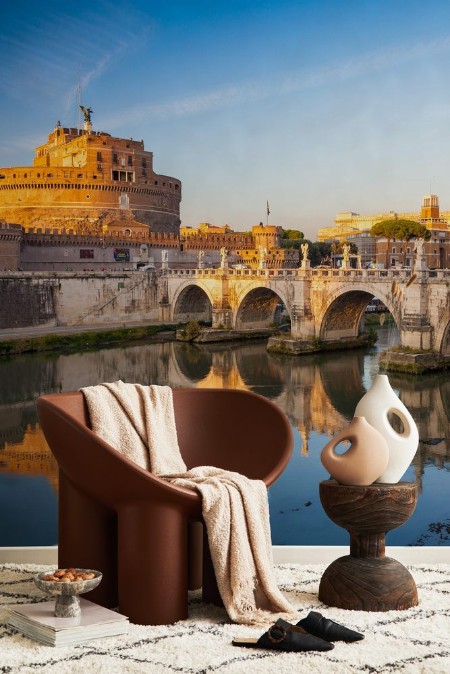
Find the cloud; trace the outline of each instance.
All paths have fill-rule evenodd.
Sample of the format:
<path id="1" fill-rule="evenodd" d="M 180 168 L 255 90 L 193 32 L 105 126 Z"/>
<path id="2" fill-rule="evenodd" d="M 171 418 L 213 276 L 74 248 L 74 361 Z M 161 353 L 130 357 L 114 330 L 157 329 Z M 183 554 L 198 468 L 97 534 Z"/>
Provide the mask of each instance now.
<path id="1" fill-rule="evenodd" d="M 80 88 L 80 93 L 89 86 L 92 82 L 101 77 L 111 64 L 126 48 L 126 44 L 121 44 L 118 48 L 113 51 L 102 55 L 92 68 L 82 75 L 79 72 L 79 81 L 75 86 L 75 84 L 65 93 L 65 108 L 64 113 L 67 114 L 69 110 L 73 108 L 74 101 L 75 101 L 78 94 L 78 88 Z"/>
<path id="2" fill-rule="evenodd" d="M 1 29 L 0 56 L 3 65 L 0 71 L 0 92 L 23 103 L 32 99 L 42 99 L 57 105 L 62 101 L 66 112 L 74 102 L 78 86 L 77 72 L 83 88 L 99 79 L 124 52 L 143 47 L 151 35 L 152 22 L 141 14 L 103 3 L 108 11 L 106 15 L 99 14 L 95 6 L 77 16 L 72 16 L 61 11 L 39 12 L 33 21 L 28 15 L 15 14 Z M 116 34 L 120 26 L 120 37 Z M 72 85 L 67 87 L 68 80 Z"/>
<path id="3" fill-rule="evenodd" d="M 115 115 L 104 121 L 105 128 L 114 128 L 122 125 L 125 119 L 129 122 L 138 122 L 150 118 L 181 117 L 209 112 L 240 103 L 252 102 L 266 99 L 270 97 L 305 91 L 325 85 L 357 78 L 372 73 L 389 70 L 407 63 L 432 57 L 450 51 L 450 36 L 439 39 L 395 46 L 376 52 L 370 52 L 341 63 L 332 63 L 322 68 L 302 71 L 268 81 L 255 81 L 221 87 L 190 96 L 154 104 L 145 104 L 123 109 Z"/>

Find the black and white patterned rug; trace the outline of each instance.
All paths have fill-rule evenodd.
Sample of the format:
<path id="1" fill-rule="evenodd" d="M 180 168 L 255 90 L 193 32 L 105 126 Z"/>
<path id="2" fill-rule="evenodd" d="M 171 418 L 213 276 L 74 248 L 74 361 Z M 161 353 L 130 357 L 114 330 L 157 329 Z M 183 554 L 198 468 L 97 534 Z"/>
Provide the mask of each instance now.
<path id="1" fill-rule="evenodd" d="M 348 611 L 324 606 L 317 599 L 319 581 L 326 566 L 278 565 L 276 571 L 279 585 L 299 611 L 299 617 L 305 617 L 310 610 L 319 610 L 322 614 L 365 634 L 365 640 L 351 644 L 336 643 L 333 651 L 292 654 L 233 647 L 231 642 L 234 637 L 258 636 L 265 630 L 230 623 L 224 610 L 201 603 L 198 593 L 192 593 L 188 619 L 169 626 L 154 627 L 131 625 L 128 635 L 97 640 L 73 647 L 48 647 L 26 638 L 8 626 L 8 605 L 45 600 L 31 578 L 35 573 L 52 568 L 47 566 L 0 564 L 0 674 L 63 674 L 75 672 L 94 674 L 164 674 L 250 674 L 300 674 L 398 673 L 450 673 L 450 564 L 407 566 L 416 581 L 419 594 L 419 606 L 404 611 L 376 612 Z"/>

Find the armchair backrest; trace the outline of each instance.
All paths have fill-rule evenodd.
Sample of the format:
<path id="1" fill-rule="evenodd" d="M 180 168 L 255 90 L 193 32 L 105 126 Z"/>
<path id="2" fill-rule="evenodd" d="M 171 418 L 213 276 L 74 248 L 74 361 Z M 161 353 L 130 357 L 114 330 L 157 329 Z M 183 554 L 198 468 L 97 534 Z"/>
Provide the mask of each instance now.
<path id="1" fill-rule="evenodd" d="M 230 389 L 190 389 L 173 389 L 173 400 L 178 439 L 181 453 L 188 468 L 203 465 L 210 465 L 241 473 L 250 478 L 263 480 L 268 486 L 279 476 L 288 463 L 293 448 L 293 436 L 290 424 L 286 416 L 274 403 L 252 392 Z M 118 460 L 131 464 L 97 436 L 90 430 L 89 415 L 83 394 L 79 391 L 41 396 L 36 402 L 39 419 L 46 438 L 63 471 L 70 471 L 69 465 L 78 461 L 85 461 L 85 468 L 90 460 L 97 462 L 98 447 L 102 448 L 107 464 L 97 467 L 108 471 L 109 478 Z M 95 450 L 86 446 L 96 444 Z M 136 471 L 143 471 L 136 466 Z"/>

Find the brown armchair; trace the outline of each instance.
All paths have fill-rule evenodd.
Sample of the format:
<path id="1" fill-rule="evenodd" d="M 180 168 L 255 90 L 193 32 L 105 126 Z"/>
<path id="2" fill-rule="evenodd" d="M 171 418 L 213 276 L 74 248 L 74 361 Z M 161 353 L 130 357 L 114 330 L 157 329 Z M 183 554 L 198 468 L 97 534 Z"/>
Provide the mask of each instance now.
<path id="1" fill-rule="evenodd" d="M 87 598 L 107 607 L 117 607 L 136 624 L 168 624 L 187 617 L 187 590 L 202 586 L 203 601 L 220 603 L 206 538 L 203 534 L 201 498 L 197 492 L 171 484 L 134 464 L 90 430 L 88 411 L 81 391 L 40 396 L 36 402 L 38 417 L 46 439 L 59 465 L 59 522 L 58 563 L 61 568 L 72 566 L 98 569 L 103 572 L 103 581 Z M 293 447 L 292 430 L 286 415 L 272 402 L 252 392 L 227 389 L 192 389 L 173 390 L 174 411 L 180 450 L 188 469 L 196 466 L 209 465 L 238 472 L 250 478 L 263 480 L 267 486 L 273 483 L 288 463 Z"/>

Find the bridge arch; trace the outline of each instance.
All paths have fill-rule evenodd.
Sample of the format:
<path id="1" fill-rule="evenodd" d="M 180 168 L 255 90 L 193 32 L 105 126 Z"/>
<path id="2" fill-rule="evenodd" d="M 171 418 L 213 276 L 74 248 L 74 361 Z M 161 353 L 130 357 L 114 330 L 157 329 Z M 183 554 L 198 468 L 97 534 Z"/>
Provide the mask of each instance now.
<path id="1" fill-rule="evenodd" d="M 172 300 L 172 319 L 176 322 L 202 321 L 207 322 L 212 322 L 212 309 L 213 301 L 208 289 L 197 283 L 188 282 L 178 288 Z"/>
<path id="2" fill-rule="evenodd" d="M 328 296 L 324 308 L 318 316 L 319 334 L 319 339 L 324 341 L 328 340 L 346 338 L 356 338 L 359 333 L 361 319 L 367 306 L 373 297 L 377 296 L 385 305 L 390 312 L 397 326 L 400 326 L 400 315 L 398 309 L 392 305 L 391 299 L 379 293 L 379 290 L 364 286 L 355 285 L 350 289 L 337 289 Z"/>
<path id="3" fill-rule="evenodd" d="M 450 320 L 448 312 L 445 317 L 439 322 L 436 331 L 436 336 L 435 340 L 436 350 L 441 356 L 450 356 Z"/>
<path id="4" fill-rule="evenodd" d="M 238 305 L 235 310 L 234 323 L 235 329 L 259 329 L 268 327 L 281 322 L 282 312 L 287 310 L 286 304 L 280 293 L 265 285 L 258 285 L 256 288 L 253 283 L 251 288 L 247 289 L 245 293 L 238 299 Z"/>

